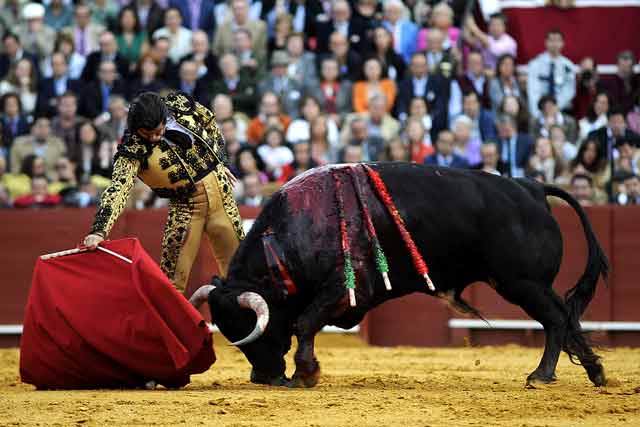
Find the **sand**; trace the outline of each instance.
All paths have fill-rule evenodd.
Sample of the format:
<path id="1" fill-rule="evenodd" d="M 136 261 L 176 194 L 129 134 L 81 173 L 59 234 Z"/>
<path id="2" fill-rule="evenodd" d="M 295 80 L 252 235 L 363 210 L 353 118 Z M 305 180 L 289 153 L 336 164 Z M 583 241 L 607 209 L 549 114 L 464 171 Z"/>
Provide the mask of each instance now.
<path id="1" fill-rule="evenodd" d="M 155 390 L 35 391 L 33 387 L 20 382 L 18 371 L 19 353 L 17 349 L 0 350 L 0 425 L 33 425 L 140 426 L 145 425 L 288 426 L 541 426 L 640 426 L 640 349 L 621 348 L 601 351 L 609 378 L 613 379 L 613 385 L 603 388 L 594 388 L 581 367 L 572 365 L 564 354 L 557 369 L 558 382 L 536 389 L 524 389 L 525 376 L 538 364 L 542 349 L 513 346 L 450 348 L 391 348 L 369 347 L 356 336 L 324 334 L 318 338 L 317 351 L 323 373 L 319 385 L 312 389 L 294 390 L 249 384 L 249 365 L 241 353 L 220 336 L 215 337 L 218 360 L 208 372 L 192 377 L 192 383 L 182 390 L 167 390 L 160 387 Z M 289 358 L 289 375 L 294 366 Z"/>

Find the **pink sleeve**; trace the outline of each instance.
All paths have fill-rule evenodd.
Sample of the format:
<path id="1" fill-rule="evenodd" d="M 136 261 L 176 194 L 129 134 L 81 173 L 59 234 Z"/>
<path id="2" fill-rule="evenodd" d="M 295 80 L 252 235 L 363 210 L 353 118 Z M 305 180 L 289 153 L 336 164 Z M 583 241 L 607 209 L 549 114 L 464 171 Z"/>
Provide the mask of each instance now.
<path id="1" fill-rule="evenodd" d="M 448 31 L 448 35 L 450 42 L 451 40 L 452 45 L 455 45 L 460 35 L 460 29 L 456 27 L 450 27 Z"/>
<path id="2" fill-rule="evenodd" d="M 424 52 L 427 48 L 427 29 L 421 29 L 418 34 L 417 47 L 417 51 L 420 52 Z"/>
<path id="3" fill-rule="evenodd" d="M 488 38 L 489 44 L 488 49 L 491 53 L 497 57 L 506 54 L 510 54 L 515 57 L 517 54 L 517 47 L 516 43 L 514 39 L 507 35 L 497 40 L 490 36 Z"/>

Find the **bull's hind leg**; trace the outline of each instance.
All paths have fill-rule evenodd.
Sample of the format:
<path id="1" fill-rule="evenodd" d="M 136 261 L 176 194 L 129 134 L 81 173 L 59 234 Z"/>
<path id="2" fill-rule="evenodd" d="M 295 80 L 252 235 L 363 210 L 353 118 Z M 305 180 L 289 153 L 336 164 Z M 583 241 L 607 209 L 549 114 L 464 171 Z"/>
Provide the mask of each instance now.
<path id="1" fill-rule="evenodd" d="M 294 358 L 296 369 L 289 386 L 292 387 L 312 387 L 316 385 L 320 376 L 320 368 L 314 352 L 314 340 L 316 335 L 335 315 L 339 308 L 344 296 L 344 290 L 340 290 L 334 287 L 329 287 L 318 294 L 297 319 L 295 329 L 298 345 Z"/>
<path id="2" fill-rule="evenodd" d="M 496 291 L 508 301 L 519 306 L 530 316 L 542 324 L 545 332 L 545 349 L 539 365 L 527 378 L 527 386 L 532 386 L 536 383 L 549 383 L 556 380 L 555 371 L 566 333 L 568 317 L 565 305 L 552 288 L 532 281 L 522 280 L 510 283 L 497 285 Z"/>
<path id="3" fill-rule="evenodd" d="M 583 334 L 580 328 L 579 324 L 570 324 L 564 349 L 573 363 L 576 356 L 586 371 L 589 378 L 595 386 L 603 386 L 607 384 L 605 373 L 599 356 L 593 352 L 587 338 Z"/>

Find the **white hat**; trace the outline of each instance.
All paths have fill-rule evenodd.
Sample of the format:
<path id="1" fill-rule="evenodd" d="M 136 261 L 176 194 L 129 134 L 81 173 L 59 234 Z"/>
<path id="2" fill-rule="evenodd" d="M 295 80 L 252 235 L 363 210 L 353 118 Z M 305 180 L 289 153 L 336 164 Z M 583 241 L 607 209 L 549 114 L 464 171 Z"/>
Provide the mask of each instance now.
<path id="1" fill-rule="evenodd" d="M 28 3 L 23 7 L 22 12 L 23 19 L 27 20 L 32 19 L 40 19 L 44 17 L 45 13 L 45 9 L 43 5 L 38 3 Z"/>

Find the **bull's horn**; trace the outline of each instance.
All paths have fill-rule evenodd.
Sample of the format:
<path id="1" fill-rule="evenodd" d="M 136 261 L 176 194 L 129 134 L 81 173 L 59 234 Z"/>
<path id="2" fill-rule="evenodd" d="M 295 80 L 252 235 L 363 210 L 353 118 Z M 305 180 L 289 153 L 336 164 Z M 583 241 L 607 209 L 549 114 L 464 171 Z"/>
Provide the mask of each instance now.
<path id="1" fill-rule="evenodd" d="M 247 308 L 251 309 L 256 313 L 257 319 L 255 327 L 253 331 L 248 336 L 241 340 L 231 343 L 231 345 L 238 346 L 245 345 L 251 343 L 260 337 L 265 331 L 269 321 L 269 309 L 265 300 L 258 294 L 254 292 L 247 292 L 242 293 L 237 297 L 238 305 L 243 308 Z"/>
<path id="2" fill-rule="evenodd" d="M 210 285 L 203 285 L 195 291 L 191 297 L 189 298 L 189 302 L 197 309 L 205 302 L 207 301 L 209 293 L 217 287 Z"/>

